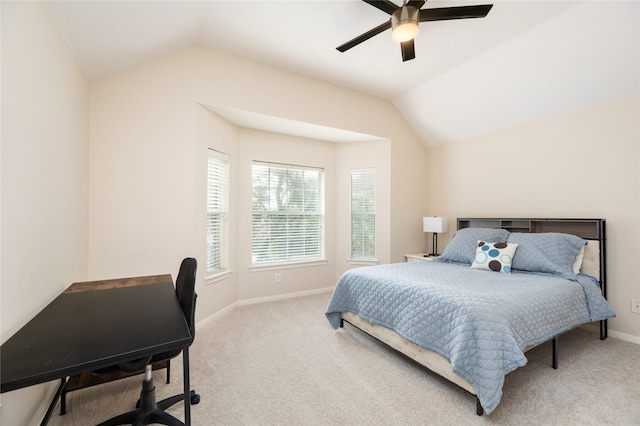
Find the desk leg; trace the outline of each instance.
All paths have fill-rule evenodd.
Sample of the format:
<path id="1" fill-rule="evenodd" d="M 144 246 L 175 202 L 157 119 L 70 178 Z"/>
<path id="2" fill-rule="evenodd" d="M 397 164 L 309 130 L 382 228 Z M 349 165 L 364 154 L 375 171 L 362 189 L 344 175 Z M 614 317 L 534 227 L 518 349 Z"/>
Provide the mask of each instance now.
<path id="1" fill-rule="evenodd" d="M 55 394 L 53 399 L 50 404 L 46 413 L 40 425 L 42 426 L 46 426 L 52 414 L 56 404 L 61 395 L 64 390 L 67 381 L 66 377 L 61 378 L 61 382 Z"/>
<path id="2" fill-rule="evenodd" d="M 184 386 L 184 398 L 185 420 L 185 426 L 191 426 L 191 402 L 190 387 L 189 376 L 190 378 L 189 369 L 189 349 L 187 345 L 183 351 L 183 356 Z"/>

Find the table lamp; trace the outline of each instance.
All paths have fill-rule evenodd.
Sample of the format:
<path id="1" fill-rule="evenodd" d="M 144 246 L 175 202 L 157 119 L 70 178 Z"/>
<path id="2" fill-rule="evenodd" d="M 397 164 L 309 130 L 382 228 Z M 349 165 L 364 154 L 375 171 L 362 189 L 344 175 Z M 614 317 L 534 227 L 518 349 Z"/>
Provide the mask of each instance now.
<path id="1" fill-rule="evenodd" d="M 432 253 L 428 256 L 438 256 L 437 249 L 437 233 L 443 233 L 448 231 L 448 223 L 446 217 L 432 217 L 423 217 L 423 232 L 432 232 L 433 236 Z"/>

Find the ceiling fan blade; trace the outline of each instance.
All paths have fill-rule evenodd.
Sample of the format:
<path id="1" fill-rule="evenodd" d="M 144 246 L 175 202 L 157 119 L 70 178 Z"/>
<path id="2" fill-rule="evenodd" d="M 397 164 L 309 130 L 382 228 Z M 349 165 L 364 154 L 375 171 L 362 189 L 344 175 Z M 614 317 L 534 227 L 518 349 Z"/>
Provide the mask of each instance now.
<path id="1" fill-rule="evenodd" d="M 338 51 L 343 52 L 363 42 L 384 31 L 391 28 L 391 24 L 390 20 L 360 35 L 336 48 Z"/>
<path id="2" fill-rule="evenodd" d="M 407 2 L 406 6 L 409 6 L 419 9 L 425 4 L 426 0 L 409 0 L 411 1 Z"/>
<path id="3" fill-rule="evenodd" d="M 414 41 L 412 38 L 411 40 L 404 42 L 401 43 L 401 46 L 403 62 L 410 60 L 415 58 L 415 48 Z"/>
<path id="4" fill-rule="evenodd" d="M 419 18 L 420 22 L 445 20 L 475 18 L 481 18 L 486 16 L 492 8 L 493 4 L 489 4 L 483 5 L 464 6 L 428 9 L 423 9 L 419 11 Z"/>
<path id="5" fill-rule="evenodd" d="M 400 9 L 400 7 L 388 0 L 363 0 L 364 2 L 369 4 L 390 15 L 394 13 L 398 9 Z"/>

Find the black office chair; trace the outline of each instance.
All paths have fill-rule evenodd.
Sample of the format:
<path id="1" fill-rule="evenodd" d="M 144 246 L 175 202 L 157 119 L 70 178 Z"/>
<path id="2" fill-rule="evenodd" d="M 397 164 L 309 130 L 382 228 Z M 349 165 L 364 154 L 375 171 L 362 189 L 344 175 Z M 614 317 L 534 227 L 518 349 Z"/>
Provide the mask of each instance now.
<path id="1" fill-rule="evenodd" d="M 166 425 L 185 425 L 180 420 L 165 412 L 166 409 L 179 402 L 184 400 L 184 394 L 179 394 L 156 403 L 155 398 L 155 388 L 152 376 L 152 364 L 157 362 L 166 361 L 178 356 L 183 350 L 175 350 L 117 365 L 108 369 L 119 369 L 125 372 L 135 372 L 144 368 L 145 376 L 136 410 L 117 416 L 97 426 L 110 426 L 126 424 L 147 425 L 154 423 Z M 195 336 L 195 310 L 197 294 L 195 292 L 195 282 L 197 266 L 196 259 L 186 258 L 182 261 L 176 283 L 176 293 L 191 332 L 190 346 Z M 191 404 L 196 405 L 200 400 L 200 396 L 191 389 Z"/>

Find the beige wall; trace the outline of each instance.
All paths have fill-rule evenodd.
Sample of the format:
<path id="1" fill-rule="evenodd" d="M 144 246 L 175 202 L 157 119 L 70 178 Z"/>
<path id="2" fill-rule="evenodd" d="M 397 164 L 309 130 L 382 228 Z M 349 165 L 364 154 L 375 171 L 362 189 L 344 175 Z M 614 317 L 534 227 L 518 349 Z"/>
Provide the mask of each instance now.
<path id="1" fill-rule="evenodd" d="M 239 222 L 237 233 L 239 247 L 237 272 L 239 284 L 238 300 L 247 300 L 283 294 L 327 288 L 335 284 L 336 204 L 335 188 L 336 184 L 336 152 L 334 143 L 245 129 L 240 135 L 239 206 L 238 210 Z M 313 266 L 290 268 L 260 268 L 251 270 L 251 191 L 252 164 L 253 160 L 316 167 L 324 170 L 325 195 L 325 254 L 327 262 Z M 275 273 L 281 273 L 281 283 L 275 283 Z"/>
<path id="2" fill-rule="evenodd" d="M 262 298 L 332 287 L 345 263 L 343 244 L 349 245 L 348 239 L 337 237 L 336 231 L 345 217 L 337 215 L 337 196 L 344 186 L 344 170 L 362 162 L 353 150 L 336 144 L 235 127 L 202 106 L 219 106 L 376 136 L 387 142 L 374 143 L 376 148 L 363 157 L 382 168 L 381 195 L 380 256 L 383 261 L 402 261 L 405 252 L 423 247 L 425 236 L 420 230 L 421 217 L 425 214 L 426 173 L 423 167 L 427 151 L 412 132 L 390 102 L 239 58 L 199 48 L 192 48 L 157 60 L 95 84 L 91 88 L 90 217 L 89 275 L 91 279 L 151 273 L 175 272 L 182 256 L 194 256 L 203 262 L 205 254 L 206 147 L 230 153 L 233 217 L 233 242 L 232 277 L 207 285 L 200 267 L 197 288 L 199 295 L 198 318 L 203 319 L 237 300 Z M 327 265 L 274 271 L 251 271 L 249 263 L 250 243 L 250 164 L 254 159 L 325 167 L 326 172 L 327 250 Z M 283 282 L 275 284 L 275 272 L 281 272 Z"/>
<path id="3" fill-rule="evenodd" d="M 457 217 L 563 217 L 572 218 L 589 217 L 606 219 L 608 299 L 617 315 L 609 324 L 611 330 L 640 339 L 640 315 L 631 313 L 631 298 L 640 298 L 639 236 L 640 200 L 639 152 L 640 130 L 640 96 L 636 95 L 581 110 L 556 116 L 466 141 L 430 149 L 427 166 L 432 184 L 427 193 L 430 208 L 446 215 L 453 226 L 441 241 L 448 241 Z"/>
<path id="4" fill-rule="evenodd" d="M 336 252 L 337 256 L 336 261 L 337 270 L 335 275 L 339 276 L 347 270 L 358 266 L 358 263 L 349 263 L 350 251 L 350 244 L 346 244 L 350 235 L 351 224 L 350 219 L 350 173 L 351 169 L 366 168 L 376 168 L 376 253 L 378 263 L 391 263 L 391 230 L 392 226 L 391 215 L 391 148 L 392 142 L 387 140 L 376 141 L 342 144 L 337 145 L 337 207 L 336 211 L 337 221 L 336 238 L 337 236 Z M 403 250 L 407 249 L 401 246 Z"/>
<path id="5" fill-rule="evenodd" d="M 1 337 L 4 342 L 70 284 L 87 279 L 88 249 L 88 194 L 89 84 L 73 58 L 44 5 L 36 2 L 3 2 L 1 6 L 2 20 L 2 63 L 1 206 Z M 46 394 L 54 383 L 2 394 L 2 425 L 37 424 L 46 410 Z"/>
<path id="6" fill-rule="evenodd" d="M 206 197 L 207 161 L 208 149 L 214 149 L 229 156 L 229 208 L 232 213 L 229 218 L 230 237 L 229 244 L 229 263 L 232 270 L 237 271 L 239 242 L 236 236 L 238 228 L 238 214 L 239 192 L 238 188 L 239 152 L 239 145 L 240 129 L 202 106 L 197 106 L 195 110 L 196 118 L 196 143 L 198 154 L 198 158 L 194 165 L 197 180 L 194 184 L 196 188 L 195 204 L 194 208 L 202 212 L 201 219 L 195 223 L 196 234 L 200 236 L 206 234 Z M 229 277 L 207 285 L 200 285 L 198 289 L 198 312 L 218 312 L 236 303 L 238 296 L 238 273 L 232 273 Z M 204 263 L 206 253 L 206 240 L 201 239 L 194 248 L 196 258 Z"/>

